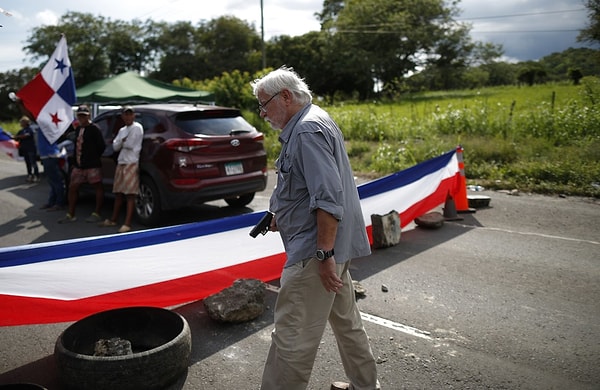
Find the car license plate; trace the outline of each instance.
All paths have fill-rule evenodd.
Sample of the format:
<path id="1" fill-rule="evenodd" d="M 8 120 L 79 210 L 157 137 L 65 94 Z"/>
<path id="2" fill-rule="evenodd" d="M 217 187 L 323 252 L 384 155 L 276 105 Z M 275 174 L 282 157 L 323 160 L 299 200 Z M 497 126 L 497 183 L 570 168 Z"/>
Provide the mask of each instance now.
<path id="1" fill-rule="evenodd" d="M 226 163 L 225 166 L 226 175 L 233 175 L 242 174 L 243 172 L 243 166 L 241 162 L 232 162 L 230 163 Z"/>

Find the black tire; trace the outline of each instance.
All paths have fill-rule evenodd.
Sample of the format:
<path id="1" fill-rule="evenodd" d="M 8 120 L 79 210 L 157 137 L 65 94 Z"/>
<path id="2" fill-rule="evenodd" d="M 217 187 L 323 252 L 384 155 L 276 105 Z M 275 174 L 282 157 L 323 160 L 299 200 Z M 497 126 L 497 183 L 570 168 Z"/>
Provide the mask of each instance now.
<path id="1" fill-rule="evenodd" d="M 146 226 L 156 226 L 159 222 L 162 212 L 160 196 L 157 187 L 149 176 L 142 176 L 140 179 L 140 191 L 136 199 L 135 210 L 137 220 L 142 224 Z"/>
<path id="2" fill-rule="evenodd" d="M 182 377 L 188 366 L 191 353 L 191 333 L 188 323 L 181 315 L 165 309 L 150 307 L 128 307 L 100 312 L 85 318 L 69 326 L 59 337 L 56 343 L 54 353 L 58 368 L 59 378 L 66 389 L 124 390 L 162 389 Z M 117 356 L 94 356 L 95 343 L 101 339 L 107 339 L 118 337 L 131 343 L 133 354 Z"/>
<path id="3" fill-rule="evenodd" d="M 248 193 L 250 194 L 246 194 L 235 197 L 227 198 L 224 199 L 225 201 L 229 206 L 239 208 L 244 207 L 250 203 L 251 203 L 254 198 L 255 194 L 256 193 Z"/>

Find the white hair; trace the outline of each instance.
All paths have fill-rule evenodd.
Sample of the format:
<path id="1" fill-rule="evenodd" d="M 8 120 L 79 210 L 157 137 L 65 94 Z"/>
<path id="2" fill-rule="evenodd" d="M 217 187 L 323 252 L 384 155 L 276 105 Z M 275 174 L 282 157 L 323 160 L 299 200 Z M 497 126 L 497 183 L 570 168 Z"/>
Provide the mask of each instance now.
<path id="1" fill-rule="evenodd" d="M 253 94 L 257 97 L 259 90 L 271 96 L 285 89 L 289 90 L 292 94 L 295 101 L 304 105 L 312 102 L 312 94 L 308 86 L 302 78 L 291 68 L 283 66 L 278 69 L 271 72 L 259 79 L 255 80 L 251 84 L 253 88 Z"/>

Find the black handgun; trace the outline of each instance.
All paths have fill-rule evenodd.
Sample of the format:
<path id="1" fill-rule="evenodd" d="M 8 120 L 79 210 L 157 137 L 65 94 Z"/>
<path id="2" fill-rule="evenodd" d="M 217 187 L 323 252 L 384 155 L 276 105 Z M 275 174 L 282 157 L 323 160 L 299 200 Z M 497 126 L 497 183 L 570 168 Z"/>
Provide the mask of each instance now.
<path id="1" fill-rule="evenodd" d="M 265 235 L 269 229 L 274 214 L 269 211 L 266 212 L 266 213 L 261 219 L 253 228 L 249 233 L 251 237 L 256 238 L 259 233 L 263 235 Z"/>

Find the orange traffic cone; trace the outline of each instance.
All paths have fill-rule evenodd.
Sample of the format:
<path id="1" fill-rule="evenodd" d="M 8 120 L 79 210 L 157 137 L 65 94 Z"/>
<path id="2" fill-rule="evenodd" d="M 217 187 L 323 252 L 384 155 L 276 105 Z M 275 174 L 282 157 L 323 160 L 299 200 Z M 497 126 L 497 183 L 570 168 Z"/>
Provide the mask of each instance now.
<path id="1" fill-rule="evenodd" d="M 460 173 L 458 187 L 459 189 L 455 196 L 455 202 L 456 210 L 460 213 L 473 213 L 477 211 L 469 207 L 466 188 L 466 180 L 464 168 L 463 149 L 460 145 L 457 148 L 457 156 L 459 171 Z"/>

